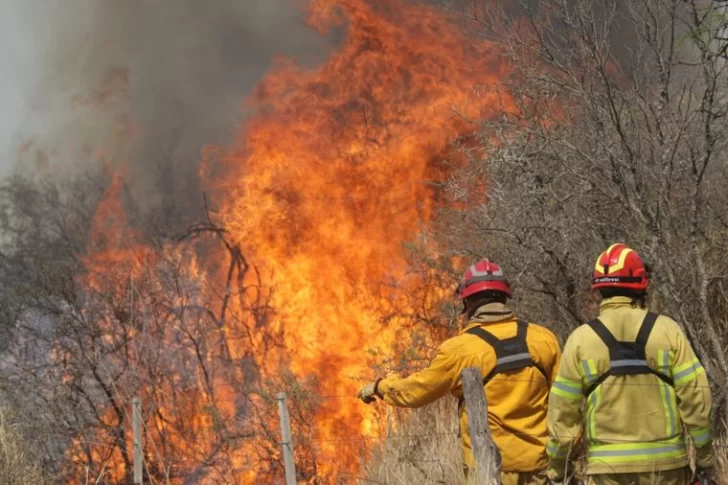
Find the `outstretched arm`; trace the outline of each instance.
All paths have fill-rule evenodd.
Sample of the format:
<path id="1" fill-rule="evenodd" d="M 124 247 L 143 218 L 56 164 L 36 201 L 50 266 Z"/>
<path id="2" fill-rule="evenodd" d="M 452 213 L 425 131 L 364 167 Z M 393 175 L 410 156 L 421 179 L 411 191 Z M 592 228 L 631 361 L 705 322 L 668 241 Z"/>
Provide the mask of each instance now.
<path id="1" fill-rule="evenodd" d="M 426 405 L 440 398 L 456 387 L 459 381 L 459 375 L 457 366 L 451 355 L 441 347 L 437 351 L 436 355 L 428 367 L 405 378 L 391 377 L 384 378 L 378 382 L 377 391 L 384 401 L 394 406 L 414 408 Z"/>

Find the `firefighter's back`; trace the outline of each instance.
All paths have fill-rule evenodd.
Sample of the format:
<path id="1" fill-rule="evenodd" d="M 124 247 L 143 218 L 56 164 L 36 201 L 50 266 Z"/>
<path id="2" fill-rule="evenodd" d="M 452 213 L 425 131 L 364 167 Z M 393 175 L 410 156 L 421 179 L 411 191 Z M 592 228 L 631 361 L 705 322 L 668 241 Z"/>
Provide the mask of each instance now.
<path id="1" fill-rule="evenodd" d="M 485 386 L 491 433 L 502 455 L 504 471 L 528 472 L 544 469 L 548 462 L 545 452 L 547 437 L 547 407 L 550 384 L 558 366 L 559 354 L 559 344 L 554 334 L 538 324 L 520 322 L 524 328 L 527 357 L 532 359 L 533 365 L 503 371 L 490 376 Z M 465 329 L 465 333 L 457 337 L 462 347 L 462 368 L 479 366 L 485 378 L 496 369 L 497 357 L 492 346 L 476 335 L 467 331 L 479 327 L 497 339 L 505 342 L 517 340 L 519 324 L 514 320 L 484 324 L 472 324 Z M 507 365 L 525 357 L 517 348 L 503 360 Z M 467 416 L 465 408 L 461 408 L 461 429 L 467 429 Z"/>
<path id="2" fill-rule="evenodd" d="M 675 322 L 664 316 L 653 315 L 654 322 L 644 347 L 644 357 L 621 354 L 604 338 L 592 323 L 581 327 L 574 332 L 573 340 L 579 343 L 576 350 L 582 373 L 586 399 L 585 418 L 585 430 L 589 451 L 589 473 L 607 473 L 617 469 L 623 472 L 644 472 L 646 465 L 655 470 L 665 470 L 685 466 L 687 460 L 676 396 L 673 385 L 673 373 L 676 343 L 676 336 L 679 331 Z M 648 311 L 629 305 L 619 305 L 602 313 L 598 320 L 616 341 L 639 353 L 638 335 L 648 316 Z M 636 373 L 620 375 L 619 370 L 624 367 L 640 367 L 642 359 L 651 372 Z"/>

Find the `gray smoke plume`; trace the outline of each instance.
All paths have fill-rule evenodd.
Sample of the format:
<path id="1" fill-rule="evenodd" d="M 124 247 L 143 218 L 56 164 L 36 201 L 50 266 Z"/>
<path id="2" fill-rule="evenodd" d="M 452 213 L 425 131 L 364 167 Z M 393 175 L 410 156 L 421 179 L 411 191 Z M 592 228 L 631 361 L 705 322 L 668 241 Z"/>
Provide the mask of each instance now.
<path id="1" fill-rule="evenodd" d="M 207 144 L 226 144 L 244 118 L 242 103 L 253 86 L 263 77 L 275 55 L 285 55 L 305 64 L 321 62 L 330 42 L 304 25 L 305 14 L 300 1 L 290 0 L 41 0 L 32 3 L 21 0 L 0 0 L 16 13 L 13 23 L 24 38 L 15 55 L 29 65 L 23 83 L 29 96 L 18 124 L 18 135 L 33 142 L 21 149 L 20 164 L 25 168 L 64 172 L 101 161 L 129 164 L 131 185 L 159 202 L 174 204 L 170 197 L 184 202 L 186 197 L 200 198 L 195 189 L 201 148 Z"/>

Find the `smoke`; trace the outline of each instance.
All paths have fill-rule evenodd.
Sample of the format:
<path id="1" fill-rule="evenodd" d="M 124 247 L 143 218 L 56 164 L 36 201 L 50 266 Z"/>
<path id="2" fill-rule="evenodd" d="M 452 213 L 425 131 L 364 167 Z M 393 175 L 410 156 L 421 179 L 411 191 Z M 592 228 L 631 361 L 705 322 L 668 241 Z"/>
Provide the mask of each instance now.
<path id="1" fill-rule="evenodd" d="M 4 14 L 0 16 L 0 40 L 4 46 L 0 53 L 0 63 L 3 67 L 3 74 L 0 78 L 0 162 L 0 170 L 3 174 L 7 173 L 14 160 L 14 153 L 18 145 L 18 128 L 24 125 L 28 110 L 33 108 L 31 96 L 33 92 L 32 86 L 41 74 L 40 60 L 46 57 L 46 51 L 53 39 L 48 33 L 51 29 L 50 16 L 40 16 L 36 2 L 26 2 L 22 0 L 0 0 L 0 8 Z"/>
<path id="2" fill-rule="evenodd" d="M 33 143 L 24 145 L 20 158 L 23 168 L 65 173 L 103 161 L 128 165 L 131 186 L 165 205 L 200 197 L 196 181 L 201 148 L 207 144 L 226 144 L 234 129 L 244 120 L 243 100 L 265 73 L 276 54 L 291 57 L 304 64 L 321 62 L 332 42 L 304 25 L 305 11 L 293 0 L 47 0 L 43 2 L 0 0 L 24 6 L 18 17 L 28 44 L 23 44 L 23 54 L 33 66 L 23 83 L 31 96 L 19 124 L 19 135 Z"/>

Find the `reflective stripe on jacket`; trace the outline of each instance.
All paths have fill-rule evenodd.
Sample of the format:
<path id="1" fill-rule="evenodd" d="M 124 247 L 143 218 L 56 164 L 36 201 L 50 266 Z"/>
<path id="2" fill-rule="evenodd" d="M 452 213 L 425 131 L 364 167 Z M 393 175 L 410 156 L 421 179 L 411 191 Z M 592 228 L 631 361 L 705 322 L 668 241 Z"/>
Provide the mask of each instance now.
<path id="1" fill-rule="evenodd" d="M 504 374 L 496 375 L 485 387 L 488 406 L 489 425 L 495 442 L 501 452 L 503 460 L 503 472 L 517 471 L 526 472 L 546 469 L 548 461 L 545 451 L 547 437 L 546 415 L 549 387 L 554 378 L 560 355 L 558 341 L 551 331 L 536 324 L 529 324 L 526 339 L 529 351 L 535 363 L 544 369 L 548 376 L 548 383 L 538 368 L 530 367 Z M 516 335 L 517 326 L 513 314 L 501 304 L 489 304 L 481 308 L 475 317 L 481 321 L 472 321 L 461 334 L 442 343 L 438 349 L 435 357 L 427 368 L 406 378 L 388 377 L 379 382 L 378 389 L 387 403 L 403 407 L 418 407 L 428 404 L 449 393 L 458 399 L 462 397 L 460 375 L 462 370 L 469 367 L 479 367 L 485 377 L 497 363 L 493 348 L 476 335 L 465 333 L 472 328 L 479 325 L 499 339 L 505 339 Z M 474 462 L 465 406 L 460 406 L 459 418 L 465 464 L 472 466 Z M 488 322 L 484 314 L 497 315 L 497 321 Z"/>
<path id="2" fill-rule="evenodd" d="M 657 319 L 646 345 L 646 360 L 650 368 L 672 379 L 673 387 L 653 374 L 610 376 L 586 398 L 585 391 L 593 381 L 610 368 L 609 349 L 589 326 L 583 325 L 570 335 L 564 348 L 559 371 L 551 390 L 548 421 L 550 436 L 547 451 L 551 459 L 550 477 L 563 477 L 567 456 L 578 438 L 585 435 L 587 447 L 587 474 L 616 473 L 635 473 L 670 470 L 686 466 L 688 462 L 682 427 L 684 423 L 698 449 L 698 458 L 705 465 L 712 459 L 710 421 L 711 395 L 705 372 L 676 322 L 662 314 Z M 602 301 L 599 318 L 617 340 L 623 342 L 634 342 L 647 311 L 634 306 L 629 298 L 617 297 Z"/>

